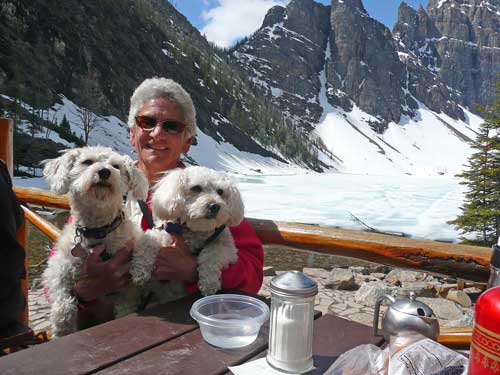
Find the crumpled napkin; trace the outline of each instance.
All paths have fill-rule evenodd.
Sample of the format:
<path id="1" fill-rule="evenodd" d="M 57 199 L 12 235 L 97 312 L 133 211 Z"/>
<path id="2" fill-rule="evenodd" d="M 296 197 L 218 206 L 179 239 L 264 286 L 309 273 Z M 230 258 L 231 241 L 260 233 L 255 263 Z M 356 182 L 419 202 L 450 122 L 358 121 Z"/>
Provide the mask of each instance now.
<path id="1" fill-rule="evenodd" d="M 282 375 L 284 374 L 293 375 L 295 374 L 285 373 L 277 370 L 271 367 L 267 362 L 266 358 L 261 358 L 256 360 L 242 364 L 243 365 L 228 367 L 236 375 L 253 375 L 257 374 L 262 375 Z"/>

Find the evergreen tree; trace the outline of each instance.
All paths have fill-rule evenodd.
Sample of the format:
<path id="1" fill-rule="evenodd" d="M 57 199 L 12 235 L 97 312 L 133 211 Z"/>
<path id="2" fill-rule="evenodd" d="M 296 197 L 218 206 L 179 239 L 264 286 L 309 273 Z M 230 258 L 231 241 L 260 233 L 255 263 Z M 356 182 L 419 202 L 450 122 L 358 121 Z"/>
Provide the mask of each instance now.
<path id="1" fill-rule="evenodd" d="M 449 223 L 461 230 L 462 234 L 470 233 L 476 236 L 476 240 L 485 245 L 490 245 L 496 241 L 500 235 L 500 79 L 496 88 L 497 100 L 492 104 L 480 109 L 485 116 L 485 121 L 481 126 L 473 147 L 476 151 L 470 156 L 465 170 L 457 176 L 463 179 L 461 183 L 467 187 L 461 215 Z"/>

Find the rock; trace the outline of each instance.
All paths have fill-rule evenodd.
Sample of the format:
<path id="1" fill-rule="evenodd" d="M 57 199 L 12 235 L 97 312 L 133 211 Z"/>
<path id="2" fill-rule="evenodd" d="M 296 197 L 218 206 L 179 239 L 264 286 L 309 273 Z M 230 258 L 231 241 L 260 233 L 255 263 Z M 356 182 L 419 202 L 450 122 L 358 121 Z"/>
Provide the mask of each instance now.
<path id="1" fill-rule="evenodd" d="M 356 274 L 355 275 L 355 283 L 358 285 L 360 285 L 366 282 L 373 281 L 372 279 L 371 281 L 368 275 Z"/>
<path id="2" fill-rule="evenodd" d="M 336 289 L 341 290 L 352 290 L 356 289 L 355 276 L 351 269 L 334 268 L 330 273 L 326 282 L 325 287 L 336 290 Z"/>
<path id="3" fill-rule="evenodd" d="M 327 270 L 319 268 L 303 268 L 303 273 L 308 276 L 314 279 L 328 279 L 330 273 Z"/>
<path id="4" fill-rule="evenodd" d="M 397 285 L 401 285 L 405 283 L 409 283 L 419 281 L 424 279 L 426 274 L 424 273 L 413 271 L 401 269 L 394 269 L 386 276 L 385 281 L 390 284 Z"/>
<path id="5" fill-rule="evenodd" d="M 457 303 L 464 307 L 469 307 L 473 304 L 469 296 L 462 290 L 451 290 L 446 294 L 446 299 Z"/>
<path id="6" fill-rule="evenodd" d="M 267 266 L 263 268 L 264 272 L 264 276 L 274 276 L 276 275 L 276 271 L 275 271 L 274 267 Z"/>
<path id="7" fill-rule="evenodd" d="M 474 314 L 473 310 L 466 310 L 462 316 L 458 319 L 456 320 L 447 320 L 439 323 L 443 326 L 450 327 L 472 326 L 474 322 Z"/>
<path id="8" fill-rule="evenodd" d="M 376 302 L 378 298 L 384 295 L 389 294 L 393 291 L 394 287 L 389 286 L 381 281 L 375 281 L 362 284 L 359 290 L 355 294 L 354 299 L 356 303 L 367 306 L 374 307 Z"/>
<path id="9" fill-rule="evenodd" d="M 378 272 L 374 272 L 369 275 L 375 279 L 377 279 L 381 280 L 385 279 L 386 275 L 385 273 Z"/>
<path id="10" fill-rule="evenodd" d="M 358 274 L 367 275 L 369 274 L 369 270 L 367 268 L 359 266 L 354 266 L 349 268 L 355 273 Z"/>
<path id="11" fill-rule="evenodd" d="M 448 320 L 456 320 L 462 318 L 464 310 L 460 308 L 457 304 L 451 301 L 445 299 L 439 298 L 429 298 L 421 297 L 423 298 L 418 298 L 418 300 L 428 305 L 432 309 L 434 313 L 439 319 Z"/>
<path id="12" fill-rule="evenodd" d="M 395 289 L 396 297 L 404 297 L 408 298 L 411 292 L 414 292 L 417 297 L 433 297 L 434 293 L 431 285 L 426 282 L 420 281 L 415 282 L 405 282 L 402 287 Z"/>

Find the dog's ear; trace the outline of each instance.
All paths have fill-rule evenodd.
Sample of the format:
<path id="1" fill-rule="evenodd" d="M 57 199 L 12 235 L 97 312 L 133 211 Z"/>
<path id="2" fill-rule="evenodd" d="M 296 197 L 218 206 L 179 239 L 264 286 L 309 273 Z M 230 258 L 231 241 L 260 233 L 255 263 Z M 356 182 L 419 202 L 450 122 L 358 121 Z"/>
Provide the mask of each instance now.
<path id="1" fill-rule="evenodd" d="M 234 182 L 230 181 L 228 185 L 228 206 L 230 214 L 228 225 L 231 226 L 235 226 L 241 223 L 244 218 L 244 204 L 239 190 Z"/>
<path id="2" fill-rule="evenodd" d="M 70 183 L 70 172 L 76 159 L 80 155 L 81 149 L 69 149 L 61 151 L 62 155 L 58 158 L 44 160 L 40 163 L 44 166 L 43 176 L 47 179 L 51 190 L 58 194 L 64 194 L 69 191 Z"/>
<path id="3" fill-rule="evenodd" d="M 148 192 L 149 186 L 148 181 L 143 172 L 138 168 L 134 166 L 134 163 L 130 157 L 124 155 L 123 159 L 123 163 L 128 182 L 128 191 L 131 191 L 133 196 L 137 200 L 146 200 Z"/>
<path id="4" fill-rule="evenodd" d="M 169 172 L 162 177 L 155 187 L 151 202 L 153 213 L 156 217 L 163 221 L 180 219 L 182 222 L 186 220 L 183 216 L 183 209 L 185 201 L 184 194 L 185 177 L 182 169 L 176 169 Z"/>

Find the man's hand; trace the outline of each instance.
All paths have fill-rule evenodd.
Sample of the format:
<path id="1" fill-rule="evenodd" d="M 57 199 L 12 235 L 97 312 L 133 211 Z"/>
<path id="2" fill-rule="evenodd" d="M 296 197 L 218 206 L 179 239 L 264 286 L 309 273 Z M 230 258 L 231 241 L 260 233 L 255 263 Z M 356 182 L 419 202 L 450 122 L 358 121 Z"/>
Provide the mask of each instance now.
<path id="1" fill-rule="evenodd" d="M 106 261 L 102 261 L 100 257 L 101 253 L 103 253 L 105 249 L 104 245 L 89 250 L 89 254 L 85 260 L 83 266 L 83 277 L 75 283 L 74 292 L 78 298 L 85 301 L 90 301 L 98 298 L 110 293 L 122 290 L 130 284 L 130 277 L 129 273 L 130 267 L 130 263 L 134 242 L 132 241 L 127 241 L 124 247 L 117 252 L 112 258 Z"/>
<path id="2" fill-rule="evenodd" d="M 197 270 L 197 258 L 193 255 L 182 237 L 172 234 L 173 242 L 170 246 L 162 247 L 159 252 L 156 261 L 153 273 L 153 277 L 159 280 L 183 281 L 192 282 L 196 281 L 198 277 Z"/>

